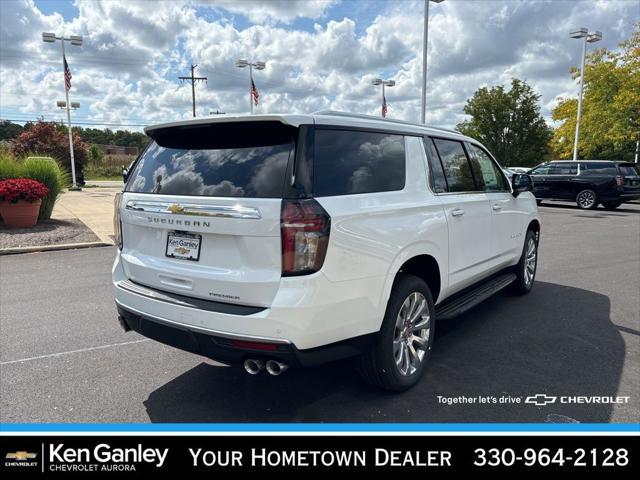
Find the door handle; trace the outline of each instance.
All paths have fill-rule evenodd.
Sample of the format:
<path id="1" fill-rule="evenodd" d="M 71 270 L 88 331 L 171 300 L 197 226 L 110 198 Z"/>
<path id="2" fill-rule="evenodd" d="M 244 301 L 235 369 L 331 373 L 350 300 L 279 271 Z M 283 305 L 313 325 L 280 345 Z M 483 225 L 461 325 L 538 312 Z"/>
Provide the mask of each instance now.
<path id="1" fill-rule="evenodd" d="M 501 205 L 497 204 L 494 204 L 492 207 L 492 208 L 494 211 L 498 211 L 502 210 L 502 209 Z"/>
<path id="2" fill-rule="evenodd" d="M 463 209 L 457 208 L 453 210 L 452 209 L 451 215 L 454 216 L 460 216 L 464 215 L 465 211 Z"/>

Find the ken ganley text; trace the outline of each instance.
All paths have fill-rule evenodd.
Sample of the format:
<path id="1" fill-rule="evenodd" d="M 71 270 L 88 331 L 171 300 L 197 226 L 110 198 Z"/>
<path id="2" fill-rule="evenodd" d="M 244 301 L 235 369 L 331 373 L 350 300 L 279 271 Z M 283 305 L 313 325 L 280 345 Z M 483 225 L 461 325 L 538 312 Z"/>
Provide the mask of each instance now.
<path id="1" fill-rule="evenodd" d="M 332 467 L 365 466 L 370 465 L 392 467 L 451 467 L 451 451 L 427 450 L 418 450 L 408 451 L 377 448 L 370 451 L 358 450 L 271 450 L 263 448 L 254 448 L 248 453 L 239 450 L 217 451 L 188 448 L 194 467 L 241 467 L 245 466 L 260 467 Z"/>

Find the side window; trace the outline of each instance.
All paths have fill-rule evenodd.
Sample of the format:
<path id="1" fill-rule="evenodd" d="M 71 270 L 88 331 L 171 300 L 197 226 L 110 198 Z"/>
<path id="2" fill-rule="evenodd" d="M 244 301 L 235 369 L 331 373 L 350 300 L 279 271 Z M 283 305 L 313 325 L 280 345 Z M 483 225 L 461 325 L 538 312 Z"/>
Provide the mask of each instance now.
<path id="1" fill-rule="evenodd" d="M 404 136 L 392 134 L 345 130 L 317 129 L 315 135 L 315 144 L 313 184 L 314 196 L 329 196 L 402 190 L 405 184 L 405 153 Z"/>
<path id="2" fill-rule="evenodd" d="M 471 168 L 464 149 L 462 143 L 458 141 L 439 139 L 433 139 L 434 143 L 441 159 L 447 181 L 449 192 L 464 192 L 473 191 L 476 189 Z"/>
<path id="3" fill-rule="evenodd" d="M 423 139 L 424 143 L 429 165 L 431 186 L 435 193 L 442 193 L 447 191 L 448 189 L 444 171 L 439 156 L 432 139 L 426 137 Z"/>
<path id="4" fill-rule="evenodd" d="M 472 144 L 470 147 L 474 153 L 480 168 L 480 173 L 482 177 L 485 191 L 507 191 L 509 190 L 501 170 L 484 150 Z"/>
<path id="5" fill-rule="evenodd" d="M 576 175 L 578 171 L 578 167 L 577 162 L 573 163 L 556 163 L 550 165 L 549 174 L 552 175 Z"/>
<path id="6" fill-rule="evenodd" d="M 548 175 L 549 173 L 550 166 L 548 165 L 542 165 L 535 168 L 528 174 L 532 175 Z"/>
<path id="7" fill-rule="evenodd" d="M 615 164 L 607 163 L 588 163 L 584 162 L 586 163 L 581 163 L 581 173 L 589 175 L 616 175 L 618 172 Z"/>

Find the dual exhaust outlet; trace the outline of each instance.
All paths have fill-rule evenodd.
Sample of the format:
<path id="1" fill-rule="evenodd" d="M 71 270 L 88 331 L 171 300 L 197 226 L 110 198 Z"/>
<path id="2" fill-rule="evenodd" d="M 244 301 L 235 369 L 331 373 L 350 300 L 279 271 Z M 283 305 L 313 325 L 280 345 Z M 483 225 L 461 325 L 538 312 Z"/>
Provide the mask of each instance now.
<path id="1" fill-rule="evenodd" d="M 272 376 L 278 376 L 288 369 L 288 364 L 271 359 L 266 361 L 259 359 L 246 359 L 243 365 L 246 372 L 252 375 L 256 375 L 264 369 Z"/>

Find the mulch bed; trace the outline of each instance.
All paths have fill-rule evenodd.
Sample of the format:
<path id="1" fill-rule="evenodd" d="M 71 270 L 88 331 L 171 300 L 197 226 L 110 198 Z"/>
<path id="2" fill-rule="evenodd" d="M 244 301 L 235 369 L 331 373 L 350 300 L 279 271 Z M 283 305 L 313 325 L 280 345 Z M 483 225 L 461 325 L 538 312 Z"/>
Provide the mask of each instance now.
<path id="1" fill-rule="evenodd" d="M 38 246 L 91 242 L 97 242 L 101 240 L 83 223 L 77 219 L 69 219 L 65 220 L 51 220 L 43 221 L 31 228 L 8 229 L 0 219 L 0 250 L 7 248 Z"/>

